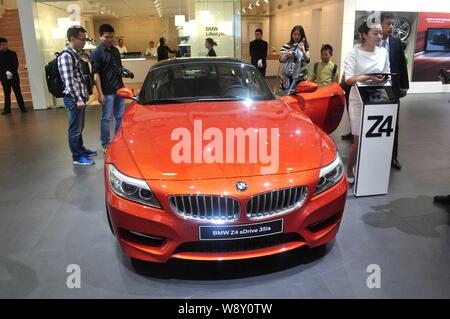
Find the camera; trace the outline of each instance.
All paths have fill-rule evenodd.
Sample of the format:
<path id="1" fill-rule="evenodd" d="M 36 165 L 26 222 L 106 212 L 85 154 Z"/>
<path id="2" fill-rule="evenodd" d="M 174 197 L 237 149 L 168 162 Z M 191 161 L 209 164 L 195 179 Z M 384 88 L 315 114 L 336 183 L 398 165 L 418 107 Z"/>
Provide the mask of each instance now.
<path id="1" fill-rule="evenodd" d="M 439 77 L 442 82 L 442 84 L 450 84 L 450 70 L 442 69 L 439 72 Z"/>
<path id="2" fill-rule="evenodd" d="M 124 67 L 122 67 L 118 69 L 118 73 L 121 77 L 126 78 L 128 78 L 133 79 L 134 77 L 134 73 Z"/>

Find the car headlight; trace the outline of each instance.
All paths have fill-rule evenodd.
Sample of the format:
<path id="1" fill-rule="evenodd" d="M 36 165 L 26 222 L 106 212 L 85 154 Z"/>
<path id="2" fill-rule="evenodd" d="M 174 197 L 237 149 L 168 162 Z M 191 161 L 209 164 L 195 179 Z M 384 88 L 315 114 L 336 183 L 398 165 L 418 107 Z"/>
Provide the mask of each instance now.
<path id="1" fill-rule="evenodd" d="M 117 195 L 130 200 L 136 202 L 152 207 L 162 209 L 162 207 L 150 188 L 144 180 L 133 178 L 125 175 L 118 171 L 113 165 L 109 164 L 108 167 L 109 177 L 109 181 L 112 189 Z"/>
<path id="2" fill-rule="evenodd" d="M 332 163 L 322 168 L 321 168 L 320 172 L 319 181 L 318 181 L 314 195 L 321 193 L 330 188 L 339 182 L 343 176 L 344 172 L 344 168 L 343 163 L 338 152 L 336 158 Z"/>

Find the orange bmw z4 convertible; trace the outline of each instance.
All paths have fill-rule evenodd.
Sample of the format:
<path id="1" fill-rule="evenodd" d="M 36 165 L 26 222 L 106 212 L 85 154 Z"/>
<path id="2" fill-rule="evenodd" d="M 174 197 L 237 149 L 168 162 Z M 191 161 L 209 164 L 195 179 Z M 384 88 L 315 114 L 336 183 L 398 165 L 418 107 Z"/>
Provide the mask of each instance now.
<path id="1" fill-rule="evenodd" d="M 173 258 L 202 261 L 216 261 L 246 259 L 282 253 L 302 246 L 317 247 L 325 244 L 336 236 L 342 219 L 348 186 L 341 157 L 328 134 L 335 130 L 341 119 L 345 105 L 344 93 L 337 83 L 319 88 L 311 82 L 301 82 L 290 94 L 280 97 L 273 94 L 264 79 L 255 67 L 239 60 L 227 58 L 187 58 L 161 62 L 151 67 L 138 97 L 130 88 L 121 88 L 117 95 L 134 100 L 125 112 L 122 124 L 105 154 L 105 169 L 106 211 L 111 230 L 127 255 L 135 259 L 163 263 Z"/>

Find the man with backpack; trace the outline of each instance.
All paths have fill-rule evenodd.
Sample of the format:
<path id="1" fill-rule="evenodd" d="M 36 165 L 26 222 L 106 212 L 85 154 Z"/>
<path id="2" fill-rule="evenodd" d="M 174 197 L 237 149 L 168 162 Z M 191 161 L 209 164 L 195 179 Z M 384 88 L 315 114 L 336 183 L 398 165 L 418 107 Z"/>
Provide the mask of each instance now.
<path id="1" fill-rule="evenodd" d="M 81 62 L 79 52 L 83 48 L 88 38 L 86 38 L 86 30 L 80 26 L 71 26 L 67 31 L 67 39 L 69 43 L 67 47 L 61 52 L 57 59 L 59 73 L 64 87 L 63 92 L 64 103 L 68 113 L 68 123 L 69 121 L 68 134 L 69 146 L 72 153 L 73 161 L 73 165 L 92 165 L 96 162 L 90 157 L 96 156 L 97 152 L 86 149 L 83 144 L 82 133 L 84 127 L 86 102 L 88 101 L 89 95 L 83 75 L 81 67 Z"/>
<path id="2" fill-rule="evenodd" d="M 338 82 L 338 78 L 337 65 L 332 62 L 331 58 L 333 54 L 333 50 L 332 45 L 326 44 L 321 47 L 321 62 L 314 63 L 313 73 L 310 77 L 311 81 L 323 86 L 329 85 L 334 82 Z"/>

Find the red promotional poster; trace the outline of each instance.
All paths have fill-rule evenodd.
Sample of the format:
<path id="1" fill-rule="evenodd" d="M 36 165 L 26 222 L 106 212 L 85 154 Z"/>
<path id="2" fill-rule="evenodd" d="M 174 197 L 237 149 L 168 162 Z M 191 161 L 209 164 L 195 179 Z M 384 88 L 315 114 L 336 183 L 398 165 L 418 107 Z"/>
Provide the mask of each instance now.
<path id="1" fill-rule="evenodd" d="M 416 43 L 414 58 L 414 66 L 412 80 L 418 82 L 435 81 L 439 81 L 438 74 L 441 69 L 446 69 L 450 68 L 450 13 L 419 13 L 418 20 Z"/>

